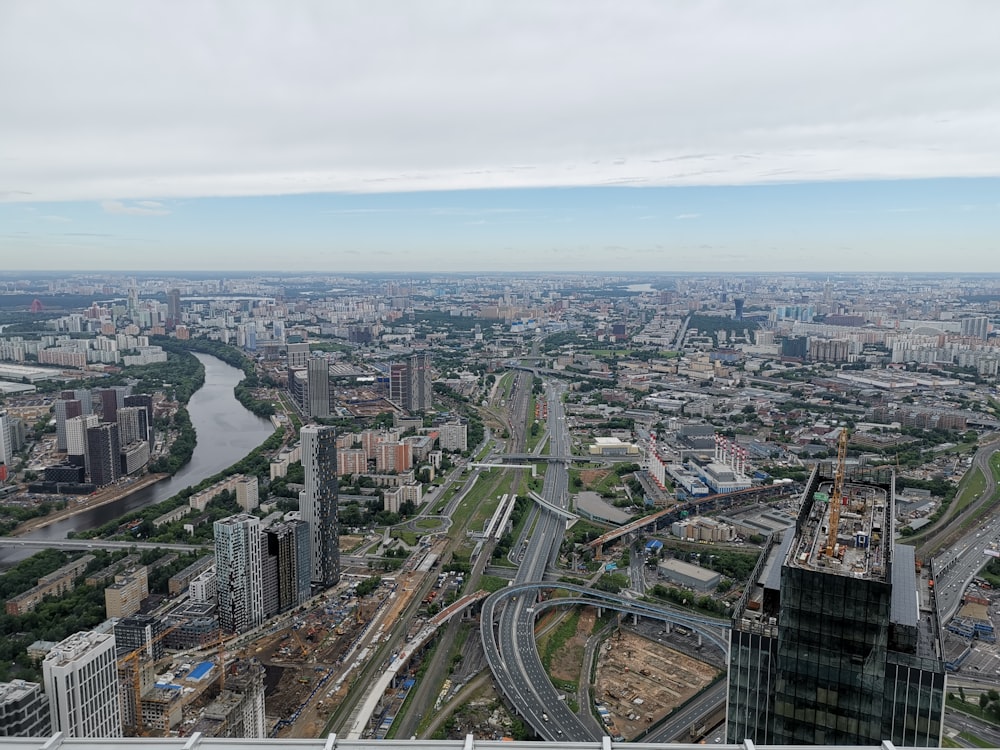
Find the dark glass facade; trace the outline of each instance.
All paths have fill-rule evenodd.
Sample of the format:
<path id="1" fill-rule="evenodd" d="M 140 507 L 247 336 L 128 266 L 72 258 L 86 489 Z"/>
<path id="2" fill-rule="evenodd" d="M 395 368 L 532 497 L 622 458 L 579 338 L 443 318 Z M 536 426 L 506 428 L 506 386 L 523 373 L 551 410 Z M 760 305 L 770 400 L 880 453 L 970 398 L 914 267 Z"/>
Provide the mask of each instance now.
<path id="1" fill-rule="evenodd" d="M 801 512 L 791 540 L 775 548 L 762 595 L 750 608 L 745 597 L 734 618 L 731 642 L 727 715 L 727 742 L 738 743 L 748 739 L 757 744 L 872 745 L 888 740 L 901 747 L 938 747 L 941 741 L 946 673 L 931 644 L 919 642 L 917 620 L 935 617 L 931 611 L 917 612 L 913 553 L 887 543 L 880 551 L 871 553 L 869 574 L 857 575 L 828 555 L 808 556 L 809 547 L 822 549 L 827 532 L 825 507 L 812 507 L 820 478 L 815 471 L 805 491 Z M 872 485 L 873 494 L 885 493 L 890 517 L 894 482 Z M 869 488 L 856 483 L 854 497 L 862 497 Z M 861 545 L 851 551 L 863 558 L 869 548 Z"/>

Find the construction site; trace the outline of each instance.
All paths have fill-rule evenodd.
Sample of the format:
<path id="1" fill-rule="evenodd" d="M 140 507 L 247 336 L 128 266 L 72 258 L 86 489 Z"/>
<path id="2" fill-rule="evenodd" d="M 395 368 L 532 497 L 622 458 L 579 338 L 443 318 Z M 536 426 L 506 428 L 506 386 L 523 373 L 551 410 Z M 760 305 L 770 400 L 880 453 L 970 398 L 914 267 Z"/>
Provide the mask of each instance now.
<path id="1" fill-rule="evenodd" d="M 620 627 L 599 649 L 594 696 L 595 706 L 609 734 L 630 741 L 636 738 L 717 679 L 723 672 L 722 667 L 691 654 L 698 654 L 697 638 L 684 628 L 673 626 L 673 634 L 660 629 L 661 641 Z M 664 641 L 690 640 L 690 647 L 670 644 Z"/>

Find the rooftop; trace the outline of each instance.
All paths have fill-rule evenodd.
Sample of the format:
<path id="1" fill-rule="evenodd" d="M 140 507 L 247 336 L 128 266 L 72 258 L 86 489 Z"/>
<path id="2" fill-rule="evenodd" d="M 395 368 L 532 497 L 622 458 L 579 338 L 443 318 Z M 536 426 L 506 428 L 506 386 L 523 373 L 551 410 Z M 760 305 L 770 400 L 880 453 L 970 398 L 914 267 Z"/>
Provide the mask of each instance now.
<path id="1" fill-rule="evenodd" d="M 848 482 L 844 484 L 834 545 L 828 550 L 829 530 L 833 514 L 832 481 L 819 483 L 804 499 L 805 506 L 800 516 L 802 520 L 786 561 L 788 565 L 830 573 L 888 582 L 888 551 L 892 540 L 886 538 L 890 522 L 891 499 L 886 488 L 873 484 Z"/>

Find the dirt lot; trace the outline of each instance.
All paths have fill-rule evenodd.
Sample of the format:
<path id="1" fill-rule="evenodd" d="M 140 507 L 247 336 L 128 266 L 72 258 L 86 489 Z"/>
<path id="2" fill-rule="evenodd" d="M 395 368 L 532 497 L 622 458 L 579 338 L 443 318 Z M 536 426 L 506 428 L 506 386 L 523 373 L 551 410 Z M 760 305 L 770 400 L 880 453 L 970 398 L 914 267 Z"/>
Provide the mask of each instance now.
<path id="1" fill-rule="evenodd" d="M 619 732 L 628 740 L 635 738 L 651 724 L 665 716 L 715 679 L 720 673 L 717 668 L 672 648 L 627 631 L 620 630 L 601 646 L 598 661 L 596 698 L 610 710 Z"/>
<path id="2" fill-rule="evenodd" d="M 578 683 L 581 678 L 581 669 L 586 641 L 592 632 L 596 619 L 596 610 L 590 607 L 581 608 L 577 631 L 552 658 L 550 669 L 551 676 L 557 680 L 564 680 L 568 682 Z"/>
<path id="3" fill-rule="evenodd" d="M 592 487 L 606 478 L 610 471 L 605 469 L 584 469 L 580 470 L 580 479 L 586 487 Z"/>

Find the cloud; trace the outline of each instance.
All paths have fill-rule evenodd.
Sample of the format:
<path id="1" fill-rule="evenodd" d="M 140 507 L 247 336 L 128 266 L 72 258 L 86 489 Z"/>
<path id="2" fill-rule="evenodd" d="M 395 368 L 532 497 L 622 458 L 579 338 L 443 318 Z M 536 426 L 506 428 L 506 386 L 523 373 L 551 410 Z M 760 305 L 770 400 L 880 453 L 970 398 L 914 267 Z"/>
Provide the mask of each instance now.
<path id="1" fill-rule="evenodd" d="M 224 4 L 181 4 L 155 0 L 138 8 L 118 0 L 55 0 L 5 6 L 0 35 L 0 99 L 6 104 L 0 130 L 0 201 L 108 201 L 114 214 L 169 211 L 154 198 L 611 185 L 733 185 L 814 181 L 1000 176 L 1000 105 L 993 71 L 1000 69 L 1000 4 L 963 0 L 888 0 L 829 4 L 818 21 L 814 7 L 791 0 L 747 0 L 740 4 L 634 0 L 626 14 L 607 0 L 581 0 L 570 5 L 504 1 L 403 3 L 387 20 L 361 3 L 302 3 L 289 8 L 262 0 L 246 0 L 235 17 Z M 885 18 L 906 18 L 887 38 Z"/>
<path id="2" fill-rule="evenodd" d="M 68 223 L 72 221 L 70 218 L 58 215 L 53 215 L 50 214 L 46 215 L 40 215 L 37 217 L 41 220 L 52 223 Z"/>
<path id="3" fill-rule="evenodd" d="M 132 205 L 127 205 L 121 201 L 115 200 L 105 200 L 100 204 L 106 213 L 113 214 L 137 215 L 142 216 L 159 216 L 168 215 L 170 211 L 162 207 L 162 204 L 152 201 L 139 201 Z"/>
<path id="4" fill-rule="evenodd" d="M 699 218 L 703 215 L 700 213 L 682 213 L 674 217 L 675 220 L 690 220 Z"/>

